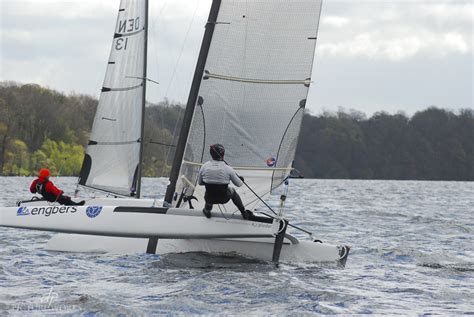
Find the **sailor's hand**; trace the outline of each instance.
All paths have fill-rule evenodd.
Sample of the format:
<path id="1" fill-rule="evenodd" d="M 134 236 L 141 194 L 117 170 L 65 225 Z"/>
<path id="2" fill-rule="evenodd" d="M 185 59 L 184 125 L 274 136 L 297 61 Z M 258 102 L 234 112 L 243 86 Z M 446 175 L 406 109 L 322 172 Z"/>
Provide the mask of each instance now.
<path id="1" fill-rule="evenodd" d="M 240 181 L 245 182 L 244 177 L 242 176 L 237 176 L 242 180 Z"/>

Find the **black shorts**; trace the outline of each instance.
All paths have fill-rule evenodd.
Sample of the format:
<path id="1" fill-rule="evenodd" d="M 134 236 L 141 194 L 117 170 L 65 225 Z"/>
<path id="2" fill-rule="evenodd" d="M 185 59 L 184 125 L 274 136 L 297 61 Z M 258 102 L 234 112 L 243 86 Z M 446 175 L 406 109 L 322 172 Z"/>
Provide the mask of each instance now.
<path id="1" fill-rule="evenodd" d="M 231 200 L 235 194 L 235 192 L 234 188 L 230 187 L 227 186 L 229 185 L 206 185 L 206 192 L 204 197 L 207 204 L 225 204 Z"/>

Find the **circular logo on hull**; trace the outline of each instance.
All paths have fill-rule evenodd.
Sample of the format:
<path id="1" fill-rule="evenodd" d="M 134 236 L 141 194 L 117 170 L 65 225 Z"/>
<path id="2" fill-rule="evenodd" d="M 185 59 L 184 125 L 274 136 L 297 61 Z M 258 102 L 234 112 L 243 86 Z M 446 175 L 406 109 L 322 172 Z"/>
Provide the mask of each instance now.
<path id="1" fill-rule="evenodd" d="M 89 218 L 94 218 L 98 216 L 102 210 L 102 206 L 90 206 L 86 208 L 86 213 Z"/>

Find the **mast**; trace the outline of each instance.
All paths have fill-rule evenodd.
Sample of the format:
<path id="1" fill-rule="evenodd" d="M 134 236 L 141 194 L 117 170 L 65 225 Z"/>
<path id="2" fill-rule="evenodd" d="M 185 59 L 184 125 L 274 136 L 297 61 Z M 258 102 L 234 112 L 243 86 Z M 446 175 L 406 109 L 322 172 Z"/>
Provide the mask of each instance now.
<path id="1" fill-rule="evenodd" d="M 212 39 L 213 34 L 217 21 L 221 0 L 213 0 L 205 30 L 201 47 L 187 103 L 182 125 L 170 175 L 170 183 L 168 186 L 166 191 L 164 204 L 171 204 L 175 190 L 184 153 L 190 129 L 195 107 L 198 97 L 200 86 L 202 79 L 208 54 Z"/>
<path id="2" fill-rule="evenodd" d="M 139 167 L 137 183 L 137 188 L 136 197 L 140 199 L 141 191 L 141 185 L 143 166 L 144 137 L 145 113 L 146 101 L 147 63 L 147 59 L 148 53 L 147 55 L 148 45 L 148 36 L 149 4 L 149 0 L 145 0 L 145 9 L 144 44 L 144 58 L 143 81 L 143 93 L 142 106 L 141 127 L 140 142 L 139 163 Z"/>

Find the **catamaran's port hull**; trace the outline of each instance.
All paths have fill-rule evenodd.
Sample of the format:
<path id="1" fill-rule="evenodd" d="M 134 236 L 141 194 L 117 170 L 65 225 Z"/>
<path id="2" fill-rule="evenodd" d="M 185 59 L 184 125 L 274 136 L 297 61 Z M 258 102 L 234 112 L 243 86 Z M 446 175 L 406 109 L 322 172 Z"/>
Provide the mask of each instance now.
<path id="1" fill-rule="evenodd" d="M 162 255 L 173 253 L 202 252 L 219 254 L 226 253 L 235 253 L 240 255 L 265 261 L 271 261 L 274 243 L 274 239 L 159 239 L 157 245 L 155 253 Z M 51 251 L 82 252 L 138 253 L 142 253 L 146 252 L 149 240 L 145 239 L 124 238 L 69 234 L 56 234 L 48 243 L 46 248 Z M 346 260 L 349 252 L 349 247 L 331 245 L 323 243 L 307 241 L 298 241 L 294 237 L 287 235 L 281 252 L 280 261 L 285 262 L 307 263 L 310 262 L 331 262 L 345 265 Z"/>

